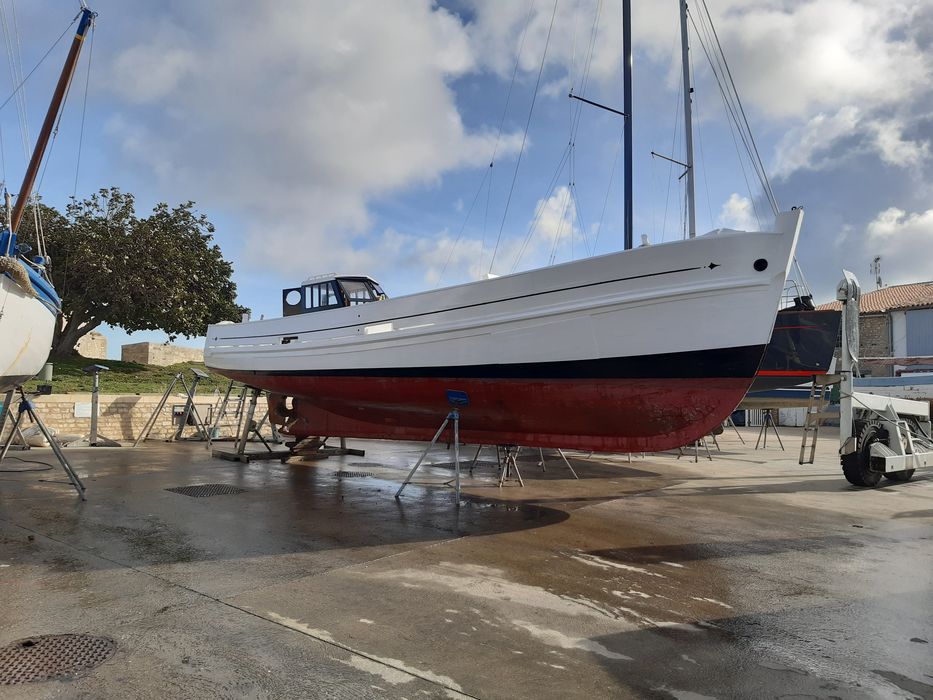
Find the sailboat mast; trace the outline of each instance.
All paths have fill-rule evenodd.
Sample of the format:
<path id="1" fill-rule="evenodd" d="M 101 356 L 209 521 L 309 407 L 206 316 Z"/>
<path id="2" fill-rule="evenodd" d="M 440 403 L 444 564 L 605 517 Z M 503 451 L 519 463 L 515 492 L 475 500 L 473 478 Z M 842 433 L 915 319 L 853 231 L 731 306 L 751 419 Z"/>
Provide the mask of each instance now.
<path id="1" fill-rule="evenodd" d="M 686 159 L 686 188 L 688 237 L 692 238 L 696 236 L 695 191 L 692 116 L 692 95 L 693 89 L 690 83 L 690 70 L 688 36 L 687 19 L 687 0 L 680 0 L 680 15 L 682 51 L 685 137 Z"/>
<path id="2" fill-rule="evenodd" d="M 633 130 L 632 78 L 633 56 L 631 33 L 631 0 L 623 0 L 622 4 L 623 40 L 623 88 L 624 134 L 624 249 L 628 250 L 633 247 Z"/>
<path id="3" fill-rule="evenodd" d="M 10 229 L 13 234 L 17 231 L 33 188 L 52 130 L 74 72 L 85 36 L 96 14 L 86 7 L 82 7 L 79 24 L 39 135 L 11 214 Z"/>

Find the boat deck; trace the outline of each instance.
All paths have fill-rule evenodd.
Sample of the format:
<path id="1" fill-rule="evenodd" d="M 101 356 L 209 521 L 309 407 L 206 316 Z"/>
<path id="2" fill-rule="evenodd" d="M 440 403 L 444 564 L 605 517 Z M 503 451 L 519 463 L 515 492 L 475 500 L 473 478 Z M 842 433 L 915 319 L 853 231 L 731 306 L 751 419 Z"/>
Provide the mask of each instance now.
<path id="1" fill-rule="evenodd" d="M 3 698 L 295 697 L 730 698 L 797 696 L 862 698 L 933 696 L 933 539 L 933 473 L 919 473 L 909 483 L 858 492 L 841 477 L 832 429 L 824 429 L 815 466 L 796 465 L 799 431 L 780 429 L 787 449 L 752 450 L 756 429 L 747 428 L 744 448 L 732 432 L 719 437 L 723 451 L 697 463 L 665 454 L 639 458 L 569 455 L 580 479 L 575 482 L 553 452 L 543 473 L 530 453 L 518 459 L 526 486 L 496 487 L 488 464 L 464 481 L 464 505 L 455 509 L 451 491 L 437 484 L 451 477 L 449 453 L 439 449 L 418 480 L 397 503 L 393 495 L 422 445 L 353 440 L 367 455 L 298 463 L 235 463 L 211 458 L 203 444 L 150 443 L 139 449 L 75 449 L 67 452 L 87 484 L 89 502 L 80 502 L 53 471 L 0 475 L 0 646 L 34 635 L 76 633 L 110 636 L 117 652 L 99 667 L 69 679 L 3 687 Z M 200 484 L 231 484 L 242 492 L 196 499 L 167 489 Z M 49 460 L 49 451 L 34 450 L 16 457 Z M 6 469 L 34 466 L 7 460 Z"/>

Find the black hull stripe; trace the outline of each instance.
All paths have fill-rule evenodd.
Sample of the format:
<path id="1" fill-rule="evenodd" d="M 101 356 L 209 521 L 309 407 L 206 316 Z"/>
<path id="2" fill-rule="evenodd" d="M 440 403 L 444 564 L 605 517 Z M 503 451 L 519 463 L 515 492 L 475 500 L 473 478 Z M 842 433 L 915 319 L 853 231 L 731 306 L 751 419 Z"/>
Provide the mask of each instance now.
<path id="1" fill-rule="evenodd" d="M 383 377 L 558 380 L 589 379 L 657 379 L 668 378 L 681 379 L 704 378 L 752 378 L 756 373 L 764 351 L 765 345 L 755 345 L 719 349 L 615 358 L 554 362 L 453 366 L 324 370 L 225 370 L 242 375 L 264 376 L 351 377 Z"/>

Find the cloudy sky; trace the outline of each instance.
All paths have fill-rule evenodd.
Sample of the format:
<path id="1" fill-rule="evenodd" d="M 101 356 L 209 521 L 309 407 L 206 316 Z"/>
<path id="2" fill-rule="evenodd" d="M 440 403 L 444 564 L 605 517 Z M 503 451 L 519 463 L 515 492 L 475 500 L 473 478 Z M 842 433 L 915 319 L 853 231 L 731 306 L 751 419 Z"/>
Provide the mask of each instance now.
<path id="1" fill-rule="evenodd" d="M 570 91 L 621 108 L 621 14 L 618 0 L 376 0 L 365 1 L 97 0 L 98 26 L 86 49 L 40 191 L 47 203 L 62 207 L 75 190 L 80 197 L 112 184 L 137 195 L 143 213 L 156 202 L 194 200 L 218 227 L 218 241 L 235 267 L 241 302 L 266 317 L 280 314 L 280 290 L 311 275 L 331 271 L 370 274 L 394 295 L 621 248 L 620 118 L 567 99 Z M 844 265 L 871 287 L 869 261 L 880 254 L 885 284 L 933 279 L 933 95 L 933 2 L 929 0 L 706 0 L 780 207 L 804 206 L 807 217 L 797 258 L 819 302 L 828 299 Z M 677 0 L 635 3 L 635 235 L 658 243 L 683 236 L 682 172 L 650 151 L 683 159 Z M 693 35 L 698 229 L 767 225 L 766 205 L 736 142 L 697 35 Z M 15 13 L 23 67 L 30 70 L 70 22 L 79 4 L 60 0 L 0 0 L 10 37 Z M 25 91 L 30 136 L 38 128 L 66 46 L 63 41 L 29 80 Z M 25 164 L 21 124 L 13 101 L 0 111 L 4 177 L 16 190 Z M 80 169 L 76 168 L 88 57 L 92 56 Z M 113 357 L 127 335 L 108 329 Z M 1 70 L 0 91 L 10 93 L 12 76 Z M 165 338 L 158 334 L 136 334 L 130 340 Z"/>

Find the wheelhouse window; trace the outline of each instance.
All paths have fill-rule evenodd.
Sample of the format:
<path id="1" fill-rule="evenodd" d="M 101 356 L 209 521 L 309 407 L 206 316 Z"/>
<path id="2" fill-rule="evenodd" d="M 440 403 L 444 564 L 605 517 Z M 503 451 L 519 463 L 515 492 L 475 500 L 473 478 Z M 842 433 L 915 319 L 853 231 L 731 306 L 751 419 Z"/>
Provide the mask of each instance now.
<path id="1" fill-rule="evenodd" d="M 305 306 L 310 311 L 340 306 L 339 297 L 335 287 L 335 283 L 331 281 L 305 286 Z"/>
<path id="2" fill-rule="evenodd" d="M 378 299 L 371 283 L 367 280 L 341 279 L 340 283 L 343 289 L 345 295 L 351 306 L 374 301 Z"/>

